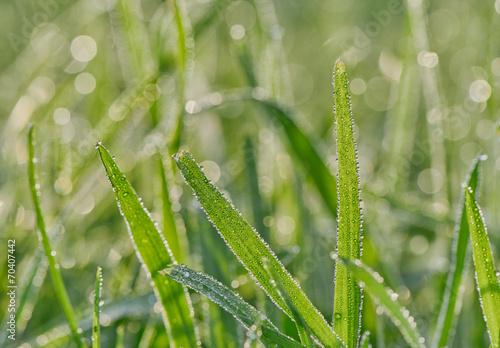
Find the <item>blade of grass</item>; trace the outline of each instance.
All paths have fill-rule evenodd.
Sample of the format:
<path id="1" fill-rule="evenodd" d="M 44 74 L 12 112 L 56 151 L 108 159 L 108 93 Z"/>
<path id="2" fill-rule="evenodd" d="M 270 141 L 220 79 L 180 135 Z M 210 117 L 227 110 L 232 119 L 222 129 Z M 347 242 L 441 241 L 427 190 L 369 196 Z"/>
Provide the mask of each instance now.
<path id="1" fill-rule="evenodd" d="M 55 291 L 66 317 L 74 340 L 78 347 L 84 348 L 79 331 L 78 323 L 60 272 L 59 267 L 54 258 L 54 253 L 51 247 L 49 238 L 47 234 L 45 224 L 42 213 L 39 198 L 41 196 L 39 183 L 37 181 L 38 175 L 36 171 L 35 164 L 37 161 L 34 154 L 34 148 L 35 144 L 34 135 L 34 126 L 30 124 L 28 132 L 28 174 L 32 199 L 35 210 L 38 229 L 40 233 L 43 247 L 49 264 L 49 268 L 51 273 Z"/>
<path id="2" fill-rule="evenodd" d="M 363 348 L 371 348 L 372 346 L 370 342 L 370 333 L 369 331 L 365 331 L 362 336 L 360 340 L 360 347 Z"/>
<path id="3" fill-rule="evenodd" d="M 306 172 L 310 175 L 322 198 L 327 207 L 333 216 L 337 217 L 337 191 L 334 178 L 330 171 L 322 159 L 311 141 L 314 137 L 304 133 L 294 121 L 291 109 L 272 101 L 253 99 L 263 105 L 268 113 L 272 117 L 282 126 L 292 152 L 297 158 L 297 162 L 305 168 Z"/>
<path id="4" fill-rule="evenodd" d="M 492 347 L 499 347 L 500 321 L 500 287 L 498 278 L 493 261 L 493 256 L 486 229 L 480 208 L 474 198 L 472 188 L 465 188 L 467 218 L 469 226 L 471 239 L 477 286 L 484 318 L 487 326 Z"/>
<path id="5" fill-rule="evenodd" d="M 344 63 L 338 59 L 335 64 L 334 75 L 335 118 L 337 138 L 338 184 L 338 215 L 337 238 L 337 251 L 340 257 L 350 259 L 359 259 L 361 255 L 361 218 L 360 193 L 356 147 L 354 140 L 353 122 L 347 83 L 347 78 Z M 335 276 L 334 315 L 333 323 L 334 330 L 345 343 L 347 347 L 357 347 L 360 331 L 362 300 L 362 292 L 356 281 L 343 264 L 336 263 Z"/>
<path id="6" fill-rule="evenodd" d="M 158 272 L 174 262 L 172 254 L 163 236 L 156 225 L 151 219 L 150 215 L 133 189 L 107 150 L 99 142 L 96 146 L 115 194 L 120 211 L 124 218 L 132 241 L 136 249 L 137 255 L 153 283 L 153 288 L 158 299 L 163 305 L 163 317 L 172 347 L 198 347 L 198 340 L 191 315 L 189 295 L 182 285 L 164 278 Z"/>
<path id="7" fill-rule="evenodd" d="M 124 346 L 124 332 L 125 334 L 124 324 L 121 324 L 117 327 L 116 332 L 116 344 L 115 348 L 123 348 Z"/>
<path id="8" fill-rule="evenodd" d="M 457 315 L 461 305 L 461 293 L 460 286 L 462 281 L 462 277 L 466 270 L 467 261 L 470 257 L 469 248 L 469 226 L 468 226 L 464 192 L 462 192 L 453 237 L 450 256 L 450 268 L 448 272 L 445 289 L 442 299 L 440 311 L 432 344 L 434 348 L 446 346 L 450 337 L 450 330 L 456 325 Z M 479 154 L 472 164 L 465 179 L 466 186 L 471 188 L 475 193 L 476 199 L 479 194 L 479 175 L 481 159 Z"/>
<path id="9" fill-rule="evenodd" d="M 185 93 L 185 89 L 190 71 L 189 61 L 191 63 L 194 50 L 194 40 L 192 36 L 191 24 L 187 15 L 186 5 L 184 0 L 173 0 L 172 2 L 178 35 L 177 44 L 177 81 L 178 85 L 176 89 L 177 93 L 177 113 L 175 116 L 175 124 L 173 127 L 173 132 L 169 147 L 170 155 L 172 155 L 178 151 L 180 146 L 183 127 L 183 120 Z"/>
<path id="10" fill-rule="evenodd" d="M 17 290 L 18 300 L 16 312 L 19 313 L 16 322 L 16 335 L 21 336 L 27 326 L 27 322 L 31 319 L 31 312 L 37 299 L 38 294 L 40 290 L 40 286 L 34 286 L 33 282 L 36 277 L 43 280 L 46 276 L 48 267 L 47 263 L 41 262 L 44 255 L 44 250 L 42 245 L 38 245 L 36 250 L 22 274 L 19 282 L 19 286 Z M 2 320 L 2 325 L 0 328 L 0 347 L 6 347 L 10 345 L 8 339 L 7 323 L 9 319 L 10 314 L 7 310 Z"/>
<path id="11" fill-rule="evenodd" d="M 184 152 L 173 156 L 186 181 L 192 188 L 205 212 L 232 251 L 244 266 L 275 303 L 280 308 L 292 319 L 293 315 L 274 285 L 275 280 L 269 278 L 269 274 L 264 268 L 265 264 L 273 268 L 289 295 L 300 314 L 316 337 L 326 346 L 340 346 L 340 341 L 323 317 L 306 296 L 295 281 L 260 236 L 246 221 L 234 207 L 217 189 L 214 185 L 210 183 L 199 166 L 188 152 Z"/>
<path id="12" fill-rule="evenodd" d="M 94 307 L 93 320 L 92 343 L 92 348 L 100 348 L 100 314 L 101 298 L 102 278 L 102 274 L 101 267 L 98 266 L 96 276 L 95 290 L 94 297 Z"/>
<path id="13" fill-rule="evenodd" d="M 219 282 L 205 274 L 196 272 L 184 265 L 170 265 L 168 268 L 160 272 L 161 273 L 168 276 L 176 281 L 193 289 L 205 295 L 212 301 L 234 316 L 237 320 L 241 322 L 246 329 L 250 330 L 253 325 L 259 325 L 262 334 L 258 339 L 263 343 L 272 346 L 278 345 L 280 347 L 306 347 L 280 332 L 279 332 L 272 322 L 264 315 L 252 306 L 245 302 L 241 297 Z"/>
<path id="14" fill-rule="evenodd" d="M 296 118 L 295 110 L 291 107 L 275 100 L 258 98 L 252 95 L 252 90 L 240 89 L 234 92 L 222 93 L 222 99 L 221 103 L 217 105 L 207 102 L 208 97 L 197 101 L 201 108 L 199 112 L 207 112 L 219 107 L 223 107 L 230 103 L 240 103 L 248 100 L 254 102 L 263 107 L 269 117 L 276 121 L 275 126 L 281 127 L 288 141 L 289 149 L 290 153 L 294 156 L 298 165 L 302 166 L 307 173 L 311 178 L 326 206 L 329 211 L 333 216 L 337 217 L 337 190 L 334 178 L 318 151 L 318 146 L 321 140 L 316 138 L 313 134 L 308 134 L 304 132 L 294 120 Z"/>
<path id="15" fill-rule="evenodd" d="M 402 334 L 409 346 L 414 347 L 424 347 L 423 342 L 425 341 L 418 331 L 416 323 L 408 311 L 401 306 L 397 300 L 397 295 L 393 290 L 386 287 L 383 279 L 380 275 L 369 268 L 359 260 L 352 261 L 339 257 L 338 260 L 343 263 L 356 279 L 360 285 L 367 292 L 373 297 L 378 304 L 384 308 L 384 312 L 388 315 Z M 333 257 L 337 257 L 336 253 Z"/>
<path id="16" fill-rule="evenodd" d="M 288 293 L 279 278 L 279 277 L 273 269 L 272 267 L 268 267 L 266 262 L 264 269 L 269 272 L 269 277 L 275 281 L 273 284 L 277 289 L 283 300 L 285 302 L 292 313 L 294 322 L 295 322 L 301 342 L 307 347 L 311 347 L 314 341 L 310 336 L 310 330 L 298 311 Z"/>
<path id="17" fill-rule="evenodd" d="M 169 183 L 167 179 L 167 169 L 169 174 L 173 174 L 171 165 L 165 166 L 163 162 L 163 157 L 160 153 L 158 156 L 159 171 L 163 206 L 163 232 L 174 257 L 179 262 L 184 262 L 187 253 L 186 248 L 181 248 L 181 237 L 183 241 L 183 246 L 188 245 L 184 237 L 179 235 L 174 213 L 172 209 L 172 203 L 170 199 L 169 187 Z"/>

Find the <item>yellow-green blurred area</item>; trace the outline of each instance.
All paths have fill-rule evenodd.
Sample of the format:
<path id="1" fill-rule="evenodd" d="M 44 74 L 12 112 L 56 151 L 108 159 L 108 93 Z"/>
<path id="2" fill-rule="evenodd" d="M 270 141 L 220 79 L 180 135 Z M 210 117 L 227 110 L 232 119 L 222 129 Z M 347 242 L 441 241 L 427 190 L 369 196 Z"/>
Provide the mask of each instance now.
<path id="1" fill-rule="evenodd" d="M 334 62 L 340 56 L 347 68 L 355 126 L 363 204 L 364 262 L 380 273 L 415 317 L 419 330 L 430 340 L 440 306 L 462 183 L 471 162 L 481 150 L 484 154 L 480 200 L 494 253 L 500 249 L 500 113 L 500 1 L 446 1 L 402 0 L 375 1 L 193 0 L 20 0 L 0 2 L 0 241 L 1 255 L 6 255 L 7 239 L 16 239 L 16 278 L 18 285 L 31 284 L 19 316 L 16 347 L 71 347 L 72 343 L 63 312 L 56 297 L 37 234 L 34 209 L 29 196 L 27 170 L 27 125 L 34 122 L 42 209 L 62 275 L 85 338 L 90 343 L 95 267 L 103 267 L 102 347 L 115 347 L 123 334 L 125 347 L 167 347 L 168 343 L 158 304 L 135 252 L 94 146 L 99 139 L 110 151 L 156 221 L 163 227 L 163 205 L 159 160 L 169 173 L 171 151 L 190 150 L 211 181 L 222 190 L 268 243 L 330 323 L 333 313 L 334 263 L 329 256 L 336 246 L 336 220 L 310 178 L 315 169 L 300 161 L 282 124 L 262 106 L 262 101 L 276 101 L 288 111 L 300 130 L 306 134 L 335 179 L 336 165 L 331 76 Z M 265 296 L 219 237 L 177 171 L 168 188 L 179 231 L 188 241 L 189 256 L 183 261 L 193 269 L 204 271 L 239 292 L 247 301 L 257 306 Z M 232 318 L 199 294 L 191 295 L 203 346 L 242 347 L 247 334 Z M 471 268 L 463 281 L 463 302 L 452 347 L 489 347 L 489 343 Z M 403 336 L 369 297 L 365 295 L 362 328 L 371 331 L 373 347 L 405 347 Z M 284 333 L 296 337 L 292 322 L 277 311 L 267 308 L 267 314 Z M 0 274 L 3 293 L 7 286 L 7 259 L 2 256 Z M 2 318 L 0 343 L 8 347 Z M 2 294 L 0 302 L 2 313 L 9 299 Z M 226 328 L 224 337 L 214 328 L 220 324 Z"/>

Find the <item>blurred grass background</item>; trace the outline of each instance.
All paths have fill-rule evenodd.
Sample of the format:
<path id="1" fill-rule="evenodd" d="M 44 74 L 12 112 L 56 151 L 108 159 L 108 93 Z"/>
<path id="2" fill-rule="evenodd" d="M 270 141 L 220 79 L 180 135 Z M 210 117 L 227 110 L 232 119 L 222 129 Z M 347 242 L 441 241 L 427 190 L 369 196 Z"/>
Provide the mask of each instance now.
<path id="1" fill-rule="evenodd" d="M 168 154 L 177 149 L 176 123 L 181 116 L 180 149 L 188 149 L 204 167 L 206 173 L 261 233 L 329 321 L 333 312 L 333 264 L 328 254 L 335 249 L 335 218 L 322 199 L 309 174 L 316 170 L 299 161 L 281 124 L 258 101 L 268 100 L 281 102 L 311 141 L 332 173 L 336 173 L 331 77 L 334 60 L 340 56 L 347 66 L 358 146 L 364 216 L 364 261 L 382 274 L 413 314 L 427 338 L 438 312 L 462 180 L 472 159 L 482 150 L 486 155 L 480 200 L 493 245 L 498 251 L 500 214 L 499 99 L 497 89 L 500 83 L 500 2 L 468 2 L 396 0 L 374 2 L 253 0 L 249 1 L 205 0 L 169 1 L 139 0 L 23 0 L 0 3 L 0 90 L 1 159 L 0 164 L 0 239 L 7 250 L 7 239 L 16 238 L 18 285 L 31 284 L 24 306 L 18 313 L 18 347 L 71 346 L 65 319 L 56 299 L 36 234 L 34 210 L 28 193 L 26 132 L 29 121 L 35 123 L 43 212 L 66 286 L 87 340 L 89 336 L 95 270 L 98 264 L 103 268 L 102 346 L 115 347 L 122 334 L 127 347 L 160 347 L 169 344 L 149 282 L 141 269 L 93 144 L 99 139 L 111 151 L 160 226 L 163 220 L 159 157 L 169 167 Z M 262 303 L 262 294 L 223 244 L 178 174 L 171 181 L 170 196 L 180 232 L 189 242 L 189 256 L 184 260 L 190 267 L 202 270 L 235 289 L 250 303 Z M 227 315 L 195 293 L 193 300 L 204 346 L 242 346 L 246 335 Z M 471 273 L 464 281 L 464 302 L 453 347 L 489 346 Z M 401 336 L 366 296 L 363 326 L 372 332 L 372 343 L 378 347 L 405 346 Z M 278 313 L 268 315 L 291 335 L 295 335 L 293 326 Z M 6 289 L 7 260 L 2 257 L 0 276 Z M 216 334 L 215 323 L 222 323 L 225 334 Z M 8 297 L 1 296 L 1 308 L 7 307 Z"/>

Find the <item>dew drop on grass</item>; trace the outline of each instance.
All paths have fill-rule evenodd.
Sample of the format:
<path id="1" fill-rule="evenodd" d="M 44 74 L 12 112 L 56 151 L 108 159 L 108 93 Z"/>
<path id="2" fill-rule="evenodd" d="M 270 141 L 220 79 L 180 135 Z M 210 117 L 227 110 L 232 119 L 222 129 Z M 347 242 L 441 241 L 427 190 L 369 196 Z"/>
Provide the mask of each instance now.
<path id="1" fill-rule="evenodd" d="M 183 277 L 188 278 L 190 276 L 188 272 L 183 272 Z"/>
<path id="2" fill-rule="evenodd" d="M 342 314 L 340 313 L 335 313 L 334 316 L 335 320 L 341 320 L 342 318 Z"/>

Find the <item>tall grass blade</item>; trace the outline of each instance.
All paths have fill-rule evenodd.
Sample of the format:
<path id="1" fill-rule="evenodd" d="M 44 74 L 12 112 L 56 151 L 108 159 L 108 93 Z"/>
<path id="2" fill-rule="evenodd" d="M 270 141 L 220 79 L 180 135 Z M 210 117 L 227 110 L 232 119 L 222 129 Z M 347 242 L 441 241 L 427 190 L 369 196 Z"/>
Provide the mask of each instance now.
<path id="1" fill-rule="evenodd" d="M 344 64 L 340 59 L 335 62 L 334 75 L 335 119 L 337 138 L 338 182 L 338 205 L 337 252 L 340 257 L 348 259 L 361 259 L 361 218 L 360 193 L 356 147 L 354 140 L 353 122 L 347 84 L 347 78 Z M 362 292 L 355 280 L 342 263 L 337 263 L 335 275 L 334 315 L 333 323 L 334 330 L 345 343 L 347 347 L 357 347 L 360 331 L 362 299 Z"/>
<path id="2" fill-rule="evenodd" d="M 280 332 L 268 318 L 252 306 L 245 302 L 241 297 L 219 282 L 205 274 L 197 272 L 184 265 L 170 265 L 168 268 L 159 272 L 205 295 L 212 301 L 234 316 L 249 331 L 253 325 L 258 325 L 263 334 L 258 339 L 266 345 L 284 347 L 306 347 Z"/>
<path id="3" fill-rule="evenodd" d="M 269 273 L 276 273 L 301 316 L 312 332 L 326 347 L 339 346 L 340 342 L 332 329 L 306 296 L 269 247 L 234 207 L 217 189 L 206 177 L 201 169 L 189 153 L 183 152 L 174 156 L 174 159 L 182 173 L 187 183 L 191 186 L 207 215 L 233 252 L 239 260 L 275 303 L 280 308 L 293 320 L 293 315 L 290 309 L 275 286 L 276 280 L 269 277 Z M 272 268 L 272 272 L 264 270 L 266 266 Z"/>
<path id="4" fill-rule="evenodd" d="M 42 213 L 39 198 L 41 196 L 39 183 L 37 181 L 38 175 L 36 171 L 35 164 L 37 161 L 34 154 L 34 147 L 35 143 L 34 136 L 34 126 L 30 124 L 28 132 L 28 173 L 31 193 L 33 204 L 35 209 L 37 226 L 40 233 L 43 247 L 49 264 L 49 268 L 52 276 L 55 291 L 66 317 L 74 340 L 78 347 L 84 347 L 79 331 L 78 323 L 59 269 L 59 267 L 54 258 L 55 254 L 51 247 L 49 238 L 47 234 L 45 224 Z"/>
<path id="5" fill-rule="evenodd" d="M 359 260 L 350 261 L 339 257 L 339 262 L 342 262 L 357 280 L 364 290 L 371 295 L 378 304 L 384 308 L 384 312 L 388 315 L 402 334 L 409 346 L 414 347 L 425 347 L 423 344 L 425 340 L 418 331 L 416 323 L 408 310 L 401 306 L 397 300 L 397 294 L 391 289 L 386 287 L 383 279 L 380 275 L 369 268 Z"/>
<path id="6" fill-rule="evenodd" d="M 191 315 L 190 300 L 187 292 L 180 283 L 170 281 L 158 273 L 162 269 L 175 262 L 167 244 L 156 224 L 152 221 L 149 213 L 107 150 L 99 142 L 96 146 L 115 194 L 120 211 L 124 218 L 132 241 L 134 245 L 139 259 L 145 268 L 146 272 L 153 282 L 153 288 L 158 299 L 163 305 L 163 317 L 172 347 L 198 347 L 198 340 Z"/>
<path id="7" fill-rule="evenodd" d="M 184 0 L 173 0 L 172 2 L 178 35 L 177 44 L 177 71 L 178 75 L 177 80 L 178 85 L 176 89 L 177 91 L 177 101 L 178 113 L 174 116 L 176 117 L 169 149 L 171 156 L 178 151 L 180 146 L 183 127 L 183 120 L 185 93 L 185 89 L 190 71 L 189 63 L 192 59 L 194 48 L 194 40 L 192 36 L 191 24 L 187 15 L 186 5 Z"/>
<path id="8" fill-rule="evenodd" d="M 461 292 L 460 287 L 463 275 L 466 270 L 466 266 L 470 257 L 469 250 L 469 228 L 467 220 L 467 216 L 465 200 L 465 193 L 462 192 L 453 236 L 452 247 L 450 255 L 450 268 L 447 277 L 445 289 L 443 296 L 439 315 L 432 344 L 434 348 L 447 346 L 450 338 L 450 331 L 456 324 L 457 317 L 456 313 L 460 309 L 461 303 Z M 473 162 L 465 179 L 466 186 L 471 188 L 477 198 L 479 194 L 479 174 L 480 170 L 481 156 L 478 156 Z"/>
<path id="9" fill-rule="evenodd" d="M 92 342 L 92 348 L 100 348 L 100 309 L 101 303 L 102 273 L 101 267 L 97 267 L 96 280 L 94 294 L 94 306 L 93 319 Z"/>
<path id="10" fill-rule="evenodd" d="M 492 347 L 499 347 L 500 321 L 500 285 L 493 261 L 493 256 L 490 244 L 488 239 L 486 227 L 479 207 L 477 203 L 474 199 L 473 192 L 470 188 L 465 188 L 465 192 L 467 212 L 467 216 L 470 232 L 477 285 L 484 319 L 487 326 Z"/>

